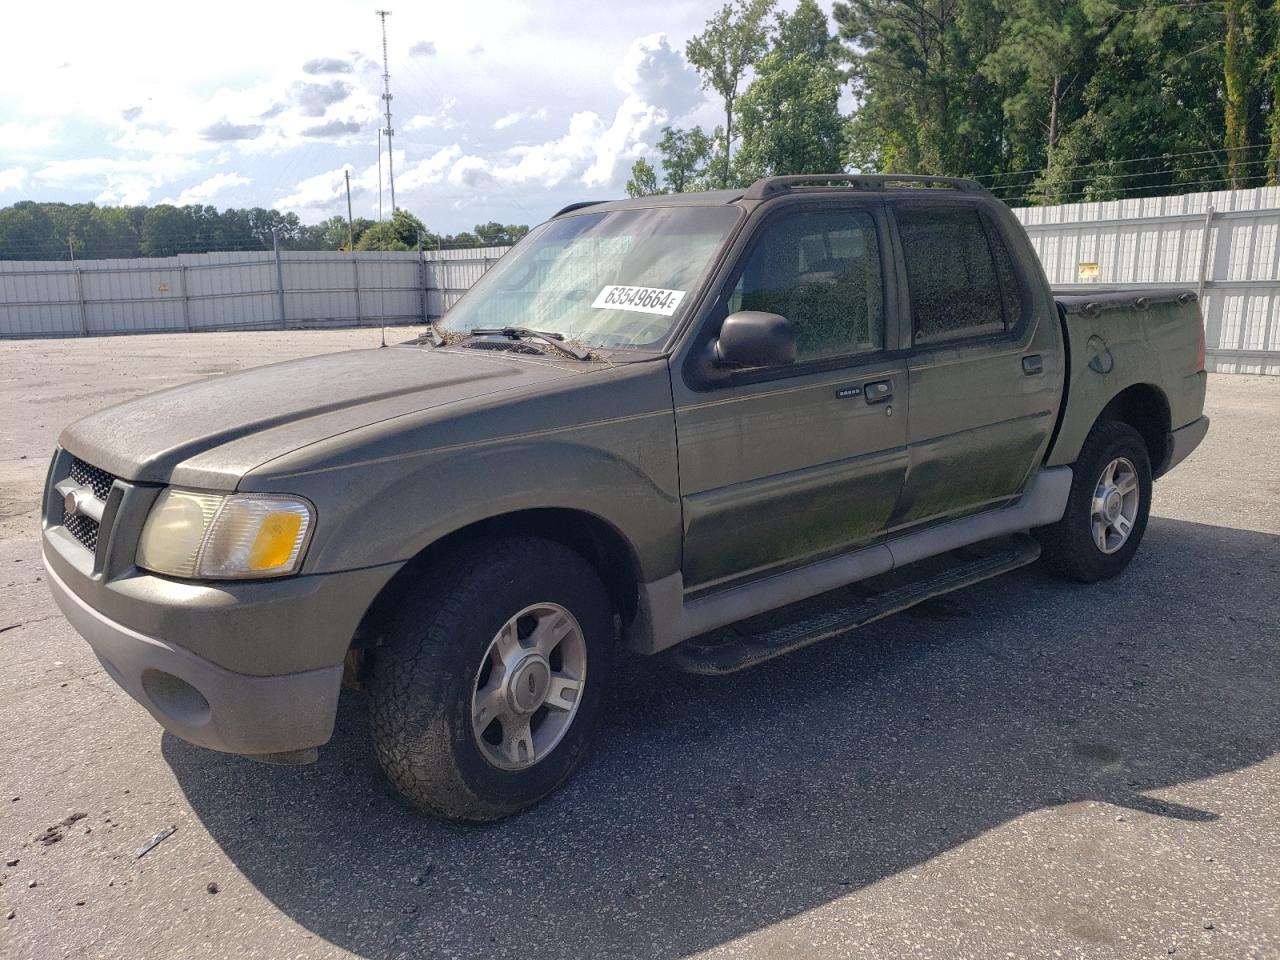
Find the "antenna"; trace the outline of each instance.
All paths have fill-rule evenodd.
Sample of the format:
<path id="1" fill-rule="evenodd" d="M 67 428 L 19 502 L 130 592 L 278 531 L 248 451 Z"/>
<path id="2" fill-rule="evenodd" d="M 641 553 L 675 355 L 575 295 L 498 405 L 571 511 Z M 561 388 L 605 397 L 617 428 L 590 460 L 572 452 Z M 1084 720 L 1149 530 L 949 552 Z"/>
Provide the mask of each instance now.
<path id="1" fill-rule="evenodd" d="M 382 25 L 382 47 L 384 70 L 383 76 L 384 86 L 384 91 L 382 95 L 385 105 L 385 113 L 386 125 L 382 132 L 387 137 L 388 163 L 388 174 L 392 216 L 396 210 L 394 180 L 392 138 L 394 134 L 391 107 L 392 96 L 389 83 L 390 77 L 388 63 L 386 25 L 386 19 L 392 11 L 386 10 L 376 10 L 376 14 L 380 17 Z"/>

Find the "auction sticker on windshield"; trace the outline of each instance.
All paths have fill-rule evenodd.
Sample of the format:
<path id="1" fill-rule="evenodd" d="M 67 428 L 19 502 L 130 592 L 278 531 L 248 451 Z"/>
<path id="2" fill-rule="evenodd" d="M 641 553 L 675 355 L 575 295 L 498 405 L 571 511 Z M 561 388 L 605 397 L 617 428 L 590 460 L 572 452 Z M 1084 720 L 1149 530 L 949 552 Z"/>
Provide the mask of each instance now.
<path id="1" fill-rule="evenodd" d="M 670 316 L 674 313 L 685 295 L 685 291 L 646 287 L 642 286 L 608 285 L 603 288 L 592 304 L 593 308 L 622 310 Z"/>

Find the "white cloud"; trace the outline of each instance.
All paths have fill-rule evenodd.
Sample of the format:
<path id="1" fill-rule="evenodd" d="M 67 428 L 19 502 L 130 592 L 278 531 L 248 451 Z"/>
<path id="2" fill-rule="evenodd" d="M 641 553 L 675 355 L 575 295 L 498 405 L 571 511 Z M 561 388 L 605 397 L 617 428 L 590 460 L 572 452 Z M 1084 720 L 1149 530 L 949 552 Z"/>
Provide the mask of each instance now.
<path id="1" fill-rule="evenodd" d="M 545 106 L 533 111 L 518 111 L 507 114 L 497 119 L 492 125 L 494 130 L 502 130 L 524 120 L 533 120 L 546 119 L 549 114 Z"/>
<path id="2" fill-rule="evenodd" d="M 54 161 L 43 166 L 32 175 L 33 180 L 43 185 L 86 191 L 95 189 L 99 191 L 93 199 L 98 203 L 132 205 L 148 203 L 155 190 L 193 172 L 199 165 L 192 157 L 158 154 L 145 158 L 93 157 Z"/>
<path id="3" fill-rule="evenodd" d="M 666 34 L 655 33 L 634 40 L 621 60 L 614 74 L 614 84 L 621 90 L 647 104 L 659 107 L 671 118 L 678 118 L 688 113 L 700 104 L 704 98 L 699 77 L 680 52 L 672 48 Z"/>
<path id="4" fill-rule="evenodd" d="M 333 73 L 350 73 L 354 71 L 350 62 L 337 57 L 318 57 L 307 61 L 302 67 L 302 71 L 307 74 L 314 75 Z"/>
<path id="5" fill-rule="evenodd" d="M 410 191 L 423 187 L 441 183 L 462 156 L 462 148 L 456 144 L 442 148 L 431 156 L 415 163 L 406 164 L 401 151 L 396 151 L 396 160 L 402 171 L 397 177 L 397 184 L 400 189 Z"/>
<path id="6" fill-rule="evenodd" d="M 18 121 L 0 123 L 0 144 L 4 145 L 5 150 L 15 154 L 28 155 L 55 145 L 58 141 L 59 125 L 57 121 L 49 119 L 26 122 Z"/>
<path id="7" fill-rule="evenodd" d="M 657 33 L 634 39 L 615 71 L 614 84 L 625 96 L 608 124 L 596 111 L 578 111 L 571 116 L 566 134 L 542 144 L 515 146 L 492 159 L 471 155 L 459 159 L 449 177 L 451 183 L 473 186 L 487 179 L 506 184 L 536 183 L 550 188 L 575 179 L 590 188 L 615 184 L 626 164 L 650 150 L 650 141 L 661 127 L 688 113 L 703 101 L 699 78 L 680 53 L 672 48 L 665 34 Z M 517 122 L 524 114 L 503 116 L 494 126 L 498 130 Z"/>
<path id="8" fill-rule="evenodd" d="M 459 104 L 458 98 L 451 97 L 445 97 L 437 111 L 430 113 L 421 113 L 413 115 L 402 126 L 407 131 L 414 131 L 430 129 L 449 130 L 458 128 L 465 125 L 465 121 L 459 119 L 455 114 Z"/>
<path id="9" fill-rule="evenodd" d="M 250 183 L 249 178 L 236 173 L 218 173 L 197 184 L 183 190 L 176 199 L 167 199 L 161 202 L 171 203 L 179 206 L 194 204 L 206 204 L 219 194 L 234 187 Z"/>
<path id="10" fill-rule="evenodd" d="M 344 171 L 354 169 L 348 164 L 335 170 L 331 170 L 305 178 L 296 184 L 290 193 L 274 201 L 273 206 L 281 209 L 297 211 L 306 210 L 323 210 L 345 196 L 345 186 Z M 352 184 L 354 194 L 361 188 L 358 176 Z M 376 183 L 377 167 L 373 166 L 374 177 Z"/>
<path id="11" fill-rule="evenodd" d="M 0 171 L 0 192 L 22 189 L 28 178 L 29 172 L 24 166 L 17 166 Z"/>
<path id="12" fill-rule="evenodd" d="M 290 5 L 232 0 L 219 14 L 200 18 L 198 43 L 172 44 L 172 11 L 159 0 L 132 0 L 127 18 L 117 8 L 88 0 L 67 0 L 59 14 L 77 28 L 60 33 L 56 59 L 38 44 L 10 44 L 7 66 L 25 82 L 0 87 L 0 173 L 8 189 L 4 203 L 26 195 L 67 201 L 146 202 L 195 190 L 219 172 L 248 178 L 218 196 L 257 206 L 298 198 L 297 211 L 346 212 L 340 170 L 354 161 L 365 211 L 377 208 L 374 127 L 381 124 L 381 38 L 377 17 L 347 0 L 313 0 L 304 18 Z M 397 139 L 397 199 L 438 228 L 456 230 L 486 219 L 530 223 L 592 187 L 591 194 L 619 193 L 632 157 L 649 151 L 663 122 L 675 122 L 703 95 L 679 52 L 683 39 L 700 29 L 707 12 L 697 3 L 656 10 L 650 5 L 573 0 L 538 6 L 526 0 L 472 0 L 464 5 L 419 5 L 397 10 L 388 35 Z M 38 36 L 48 13 L 36 4 L 6 9 L 5 30 L 14 36 Z M 659 21 L 676 41 L 648 33 Z M 494 127 L 494 120 L 514 111 L 521 117 Z M 244 33 L 247 15 L 256 29 Z"/>

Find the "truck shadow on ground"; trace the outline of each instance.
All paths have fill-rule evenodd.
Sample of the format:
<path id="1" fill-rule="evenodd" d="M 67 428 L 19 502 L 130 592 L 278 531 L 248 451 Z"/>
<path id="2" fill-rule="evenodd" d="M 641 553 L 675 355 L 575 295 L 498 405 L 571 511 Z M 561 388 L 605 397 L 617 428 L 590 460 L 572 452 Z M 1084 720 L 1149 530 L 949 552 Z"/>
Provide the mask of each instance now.
<path id="1" fill-rule="evenodd" d="M 1185 831 L 1201 830 L 1219 814 L 1150 797 L 1148 792 L 1255 764 L 1280 749 L 1274 586 L 1280 579 L 1280 537 L 1154 518 L 1136 563 L 1117 581 L 1089 587 L 1057 582 L 1033 567 L 733 677 L 691 678 L 649 659 L 627 663 L 593 755 L 566 789 L 522 816 L 485 828 L 440 826 L 406 810 L 391 795 L 369 754 L 363 697 L 344 695 L 337 737 L 311 768 L 272 768 L 199 750 L 165 735 L 162 749 L 196 813 L 249 881 L 308 931 L 362 956 L 684 956 L 760 929 L 912 867 L 1030 811 L 1090 799 L 1182 821 Z"/>

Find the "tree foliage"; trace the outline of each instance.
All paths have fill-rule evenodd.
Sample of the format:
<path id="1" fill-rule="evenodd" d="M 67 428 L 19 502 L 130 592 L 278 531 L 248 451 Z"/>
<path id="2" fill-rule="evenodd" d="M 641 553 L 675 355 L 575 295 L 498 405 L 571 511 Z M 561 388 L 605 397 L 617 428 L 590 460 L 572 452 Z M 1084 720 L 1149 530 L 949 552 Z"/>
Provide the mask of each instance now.
<path id="1" fill-rule="evenodd" d="M 668 192 L 678 193 L 706 189 L 710 186 L 712 164 L 715 151 L 716 138 L 706 135 L 699 126 L 686 130 L 668 126 L 663 129 L 663 135 L 658 145 L 663 173 L 663 185 Z"/>
<path id="2" fill-rule="evenodd" d="M 793 15 L 780 14 L 773 48 L 757 66 L 756 76 L 739 101 L 741 145 L 737 158 L 737 182 L 747 183 L 761 176 L 810 173 L 837 173 L 843 170 L 841 154 L 844 121 L 839 110 L 841 79 L 832 55 L 833 48 L 826 17 L 813 0 L 803 0 Z"/>
<path id="3" fill-rule="evenodd" d="M 635 161 L 632 168 L 631 175 L 626 184 L 626 190 L 628 197 L 634 198 L 659 194 L 663 192 L 658 183 L 656 171 L 643 157 Z"/>
<path id="4" fill-rule="evenodd" d="M 847 163 L 868 170 L 982 176 L 1010 201 L 1053 202 L 1258 185 L 1274 181 L 1280 160 L 1280 2 L 1272 0 L 848 0 L 833 7 L 858 107 L 848 126 Z"/>
<path id="5" fill-rule="evenodd" d="M 714 90 L 722 100 L 725 112 L 724 137 L 719 169 L 721 186 L 729 186 L 731 181 L 731 150 L 733 139 L 735 107 L 740 85 L 747 71 L 765 52 L 768 46 L 770 27 L 768 18 L 777 0 L 738 0 L 724 4 L 707 23 L 702 33 L 689 40 L 686 46 L 686 57 L 700 74 L 704 88 Z"/>
<path id="6" fill-rule="evenodd" d="M 272 250 L 274 230 L 282 249 L 307 250 L 348 250 L 348 220 L 339 214 L 313 225 L 303 225 L 295 214 L 260 208 L 218 210 L 211 206 L 162 204 L 151 207 L 101 207 L 91 203 L 68 204 L 25 201 L 0 209 L 0 260 L 50 259 L 63 261 L 73 256 L 80 259 L 159 257 L 216 251 Z M 476 225 L 474 231 L 444 236 L 428 230 L 417 217 L 398 209 L 391 219 L 380 224 L 367 218 L 356 218 L 351 225 L 358 250 L 415 250 L 419 231 L 425 248 L 512 244 L 529 232 L 526 225 L 490 223 Z"/>

